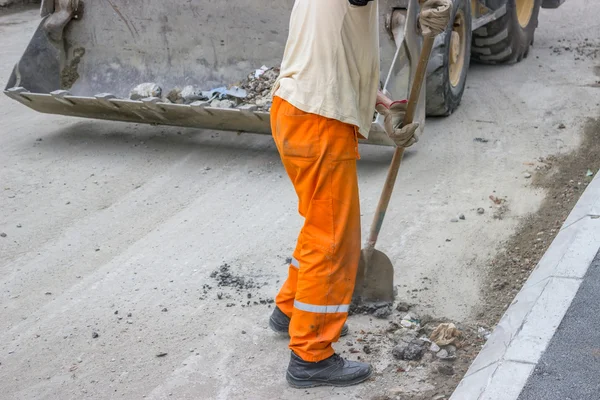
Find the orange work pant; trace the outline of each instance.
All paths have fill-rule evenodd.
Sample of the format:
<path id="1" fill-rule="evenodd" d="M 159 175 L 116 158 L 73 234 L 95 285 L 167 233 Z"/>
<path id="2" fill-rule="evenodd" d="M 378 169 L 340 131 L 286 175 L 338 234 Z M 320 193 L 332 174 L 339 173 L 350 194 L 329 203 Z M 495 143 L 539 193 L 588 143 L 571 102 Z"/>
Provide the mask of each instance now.
<path id="1" fill-rule="evenodd" d="M 290 318 L 290 349 L 305 361 L 314 362 L 320 361 L 333 355 L 332 343 L 338 340 L 347 316 L 354 288 L 360 253 L 360 213 L 356 161 L 359 157 L 357 133 L 354 126 L 314 114 L 304 112 L 278 97 L 274 97 L 271 112 L 271 123 L 273 136 L 286 171 L 293 184 L 299 200 L 299 213 L 305 220 L 297 242 L 287 279 L 276 298 L 276 305 Z"/>

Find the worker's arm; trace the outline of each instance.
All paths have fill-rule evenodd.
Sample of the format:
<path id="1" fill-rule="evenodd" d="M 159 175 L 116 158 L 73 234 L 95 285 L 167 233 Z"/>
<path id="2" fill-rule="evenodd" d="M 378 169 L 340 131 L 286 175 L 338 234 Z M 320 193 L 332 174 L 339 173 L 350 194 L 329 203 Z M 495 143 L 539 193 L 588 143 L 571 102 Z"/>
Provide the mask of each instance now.
<path id="1" fill-rule="evenodd" d="M 376 105 L 378 104 L 382 104 L 389 108 L 393 102 L 391 99 L 386 96 L 382 90 L 378 90 L 377 94 Z"/>

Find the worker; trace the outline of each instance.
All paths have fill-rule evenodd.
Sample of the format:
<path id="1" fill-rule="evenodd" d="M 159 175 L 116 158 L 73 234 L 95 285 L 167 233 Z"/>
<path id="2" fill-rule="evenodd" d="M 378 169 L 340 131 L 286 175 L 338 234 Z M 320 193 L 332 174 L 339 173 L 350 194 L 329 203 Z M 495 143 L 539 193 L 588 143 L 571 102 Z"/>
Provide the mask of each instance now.
<path id="1" fill-rule="evenodd" d="M 375 107 L 391 121 L 394 129 L 388 132 L 399 144 L 408 145 L 414 143 L 417 124 L 400 127 L 405 103 L 393 103 L 379 91 L 378 2 L 370 0 L 296 0 L 291 15 L 289 35 L 283 57 L 280 75 L 273 88 L 273 102 L 271 110 L 271 125 L 274 139 L 283 164 L 298 196 L 298 210 L 304 221 L 289 268 L 288 277 L 276 298 L 276 307 L 268 322 L 273 330 L 290 335 L 291 357 L 286 376 L 290 386 L 302 388 L 326 385 L 347 386 L 363 382 L 372 375 L 372 367 L 367 363 L 347 360 L 334 353 L 332 344 L 348 331 L 345 323 L 352 297 L 360 255 L 361 242 L 359 196 L 357 175 L 358 139 L 368 137 Z"/>

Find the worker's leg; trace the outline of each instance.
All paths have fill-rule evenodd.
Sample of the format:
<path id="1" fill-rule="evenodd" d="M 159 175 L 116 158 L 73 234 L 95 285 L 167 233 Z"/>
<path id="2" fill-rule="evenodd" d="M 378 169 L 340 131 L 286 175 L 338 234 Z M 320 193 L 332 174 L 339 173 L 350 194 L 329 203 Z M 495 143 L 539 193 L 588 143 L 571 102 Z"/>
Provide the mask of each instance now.
<path id="1" fill-rule="evenodd" d="M 300 234 L 295 251 L 294 251 L 288 271 L 288 277 L 279 292 L 275 299 L 277 307 L 288 317 L 291 318 L 296 294 L 299 263 L 298 257 L 301 246 L 301 240 L 302 234 Z"/>
<path id="2" fill-rule="evenodd" d="M 358 145 L 354 127 L 334 120 L 303 112 L 276 97 L 272 109 L 272 125 L 274 135 L 282 160 L 299 198 L 299 212 L 306 218 L 294 257 L 298 262 L 295 298 L 290 327 L 290 348 L 305 361 L 317 362 L 333 355 L 331 343 L 337 341 L 346 318 L 353 291 L 360 252 L 360 218 L 356 164 Z M 292 291 L 294 270 L 290 275 L 279 297 L 281 299 Z M 286 301 L 279 302 L 286 308 Z"/>

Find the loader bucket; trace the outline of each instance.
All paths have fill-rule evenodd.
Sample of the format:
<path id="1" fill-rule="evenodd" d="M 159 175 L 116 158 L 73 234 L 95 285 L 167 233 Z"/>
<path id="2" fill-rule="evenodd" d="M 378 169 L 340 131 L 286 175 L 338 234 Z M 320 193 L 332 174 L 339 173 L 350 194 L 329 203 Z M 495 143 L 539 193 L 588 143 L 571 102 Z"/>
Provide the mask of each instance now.
<path id="1" fill-rule="evenodd" d="M 234 108 L 218 108 L 201 101 L 177 105 L 163 96 L 172 89 L 190 85 L 208 90 L 222 86 L 230 87 L 243 81 L 253 71 L 262 66 L 279 66 L 287 37 L 289 18 L 294 0 L 198 0 L 176 1 L 152 0 L 127 1 L 123 0 L 44 0 L 42 4 L 42 20 L 26 50 L 14 69 L 5 90 L 8 96 L 40 112 L 90 118 L 270 134 L 268 109 L 260 110 L 250 104 L 241 104 Z M 382 78 L 388 91 L 397 99 L 406 98 L 420 49 L 417 22 L 418 0 L 380 0 Z M 146 82 L 157 83 L 163 90 L 163 95 L 131 100 L 130 91 L 137 85 Z M 391 145 L 378 118 L 373 125 L 369 143 Z M 419 119 L 424 122 L 424 96 L 422 96 Z"/>

